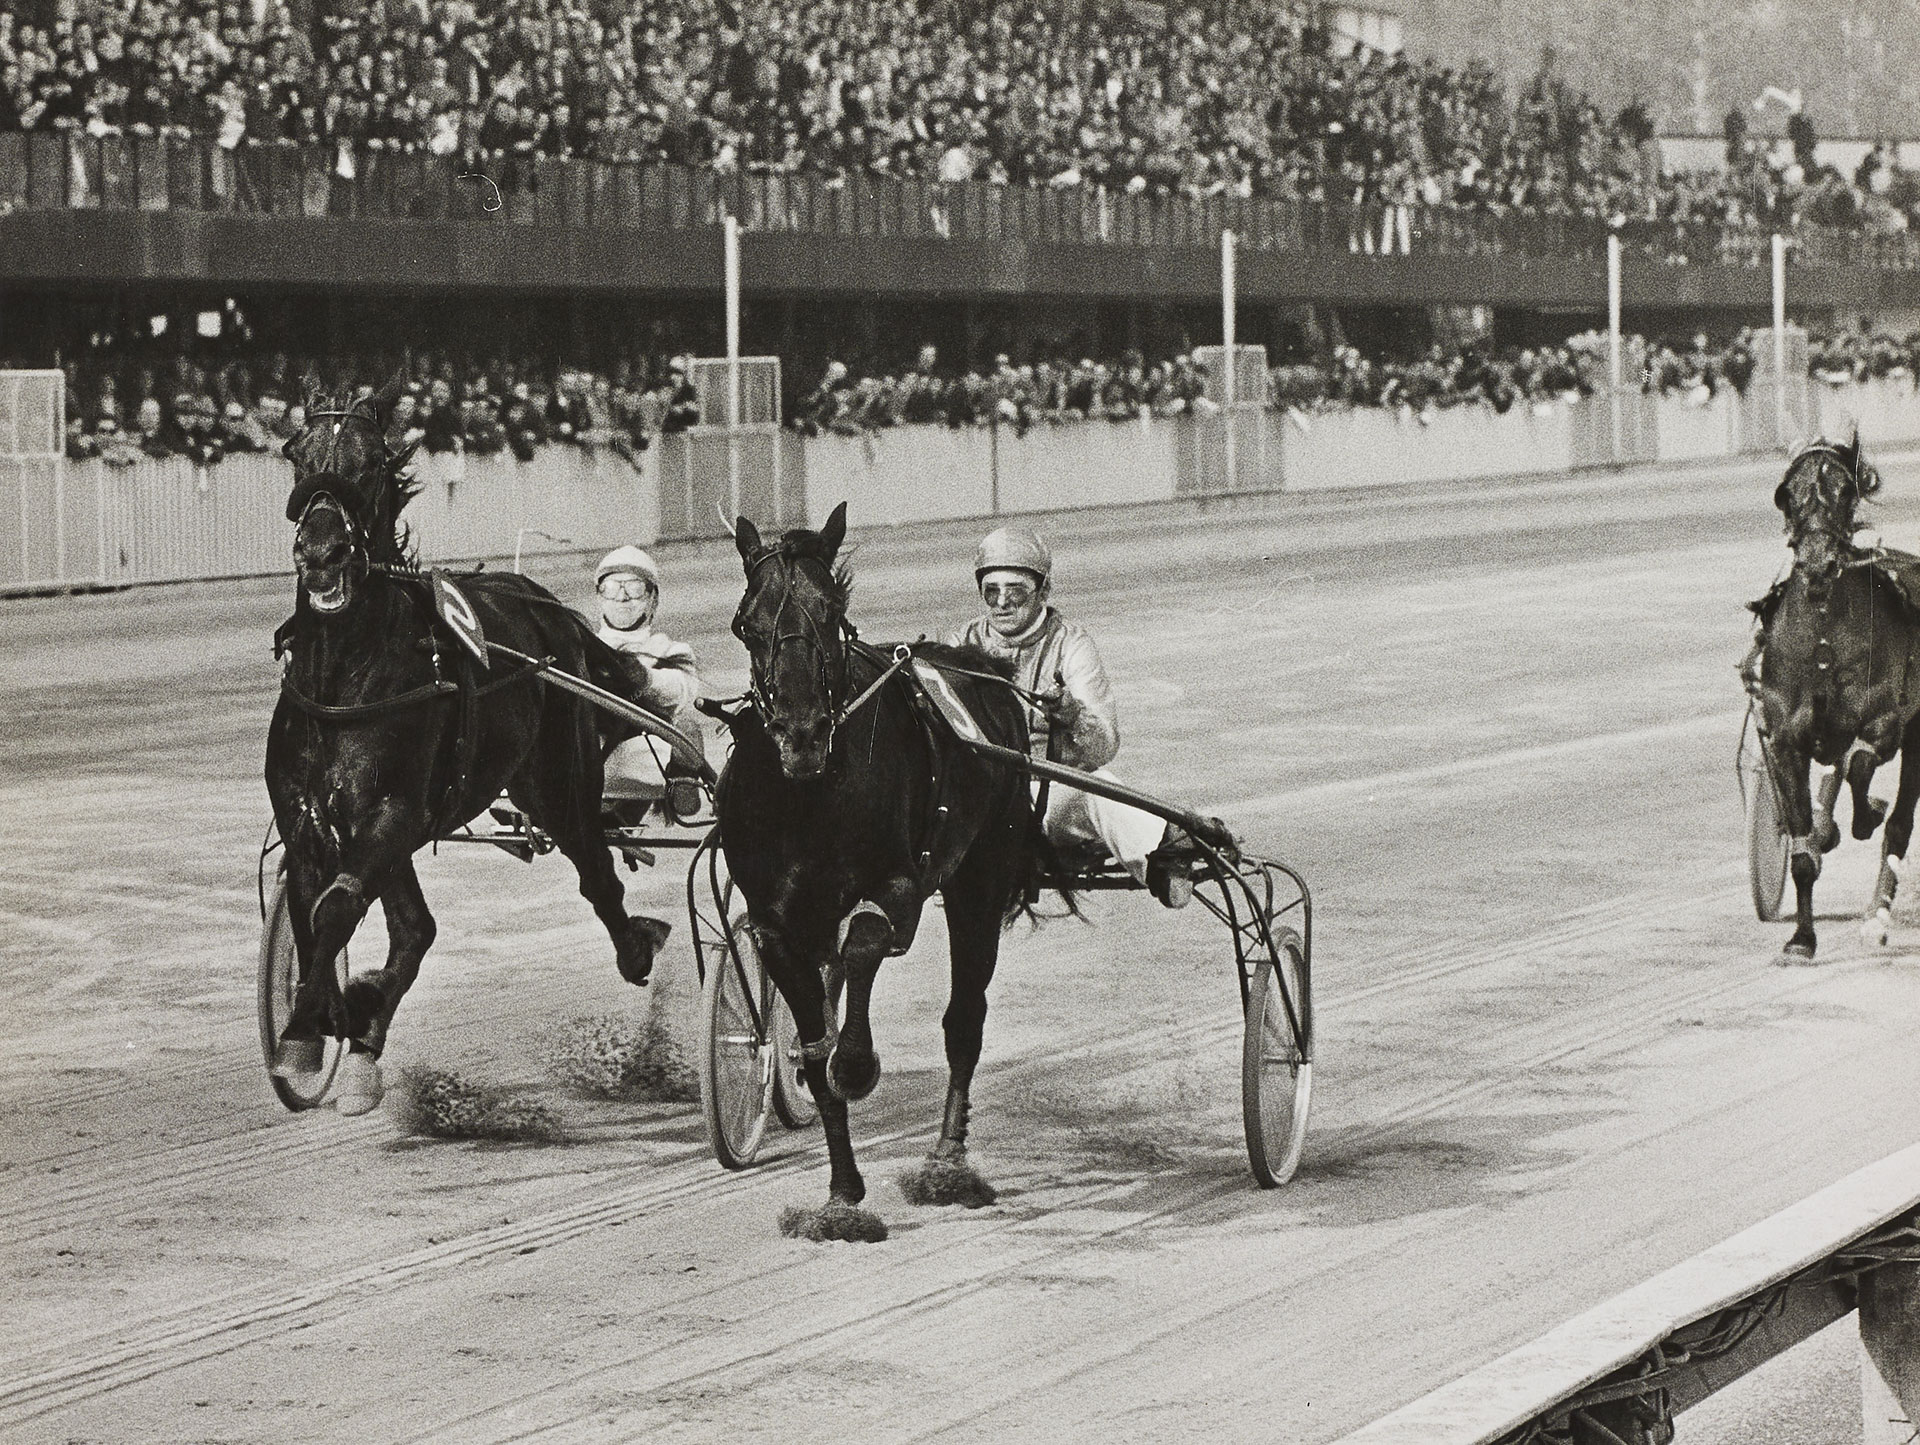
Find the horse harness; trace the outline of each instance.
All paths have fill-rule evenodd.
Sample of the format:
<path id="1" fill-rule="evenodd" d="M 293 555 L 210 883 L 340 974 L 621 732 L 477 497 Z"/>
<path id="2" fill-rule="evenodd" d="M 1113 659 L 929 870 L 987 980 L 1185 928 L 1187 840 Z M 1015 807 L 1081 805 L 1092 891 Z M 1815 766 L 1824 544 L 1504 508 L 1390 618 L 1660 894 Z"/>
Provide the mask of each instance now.
<path id="1" fill-rule="evenodd" d="M 452 826 L 479 752 L 479 700 L 509 686 L 535 678 L 554 664 L 552 658 L 524 660 L 515 669 L 482 682 L 476 677 L 478 664 L 455 647 L 452 659 L 453 678 L 449 678 L 440 635 L 444 626 L 433 610 L 430 581 L 413 570 L 371 563 L 371 568 L 400 583 L 402 592 L 423 612 L 427 634 L 414 645 L 429 657 L 433 675 L 428 683 L 388 697 L 352 704 L 324 704 L 305 695 L 293 681 L 290 667 L 282 668 L 281 695 L 307 716 L 322 724 L 346 727 L 376 722 L 403 710 L 451 696 L 458 697 L 453 770 L 433 811 L 432 830 L 434 837 Z M 274 633 L 274 656 L 278 661 L 296 648 L 298 615 L 285 621 Z"/>

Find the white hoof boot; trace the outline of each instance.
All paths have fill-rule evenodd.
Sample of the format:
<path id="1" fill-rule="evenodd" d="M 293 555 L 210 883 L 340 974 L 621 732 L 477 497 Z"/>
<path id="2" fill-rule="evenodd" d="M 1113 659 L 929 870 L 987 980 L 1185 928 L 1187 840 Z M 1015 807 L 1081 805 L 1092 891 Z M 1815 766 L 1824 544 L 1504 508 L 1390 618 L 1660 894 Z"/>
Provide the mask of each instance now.
<path id="1" fill-rule="evenodd" d="M 350 1050 L 342 1060 L 335 1092 L 336 1110 L 343 1115 L 354 1116 L 366 1114 L 378 1108 L 383 1098 L 384 1090 L 379 1065 L 370 1054 Z"/>
<path id="2" fill-rule="evenodd" d="M 1883 907 L 1863 919 L 1861 927 L 1861 937 L 1863 942 L 1873 947 L 1884 947 L 1888 943 L 1890 928 L 1890 909 Z"/>

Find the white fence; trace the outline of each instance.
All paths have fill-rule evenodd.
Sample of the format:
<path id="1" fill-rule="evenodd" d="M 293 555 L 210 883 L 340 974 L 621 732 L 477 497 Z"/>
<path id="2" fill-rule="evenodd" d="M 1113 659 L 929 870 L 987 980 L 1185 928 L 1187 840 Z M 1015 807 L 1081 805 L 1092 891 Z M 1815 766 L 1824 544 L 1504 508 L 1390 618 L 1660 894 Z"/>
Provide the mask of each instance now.
<path id="1" fill-rule="evenodd" d="M 64 451 L 65 415 L 64 376 L 58 371 L 0 371 L 0 583 L 59 582 L 71 577 L 91 577 L 85 559 L 98 553 L 97 520 L 86 500 L 67 498 Z"/>
<path id="2" fill-rule="evenodd" d="M 511 556 L 523 541 L 528 552 L 725 534 L 736 510 L 772 527 L 820 521 L 842 499 L 861 526 L 1130 505 L 1226 494 L 1318 490 L 1554 473 L 1590 466 L 1765 453 L 1792 435 L 1844 435 L 1856 422 L 1869 448 L 1920 441 L 1920 395 L 1904 381 L 1832 389 L 1791 378 L 1779 397 L 1763 377 L 1742 398 L 1726 392 L 1702 407 L 1631 392 L 1496 414 L 1483 407 L 1445 409 L 1428 418 L 1374 409 L 1306 416 L 1251 407 L 1237 414 L 1233 475 L 1228 475 L 1223 416 L 1039 425 L 1020 436 L 1010 427 L 902 427 L 867 436 L 808 438 L 762 426 L 733 435 L 714 427 L 657 439 L 637 468 L 617 454 L 553 446 L 523 464 L 510 457 L 421 457 L 422 491 L 405 513 L 426 560 Z M 0 590 L 78 583 L 115 584 L 287 572 L 291 533 L 284 516 L 289 470 L 277 457 L 236 457 L 202 471 L 181 459 L 116 468 L 90 461 L 0 478 Z"/>

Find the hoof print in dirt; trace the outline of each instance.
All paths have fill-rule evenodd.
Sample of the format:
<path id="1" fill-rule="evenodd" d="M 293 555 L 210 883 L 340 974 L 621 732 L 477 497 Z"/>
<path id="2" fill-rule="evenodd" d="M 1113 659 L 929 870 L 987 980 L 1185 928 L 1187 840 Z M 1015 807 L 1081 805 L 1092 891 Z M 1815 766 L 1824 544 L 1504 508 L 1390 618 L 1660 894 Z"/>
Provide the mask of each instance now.
<path id="1" fill-rule="evenodd" d="M 817 1210 L 788 1205 L 779 1215 L 779 1228 L 784 1236 L 816 1242 L 840 1241 L 864 1243 L 884 1242 L 888 1236 L 887 1226 L 878 1215 L 854 1205 L 834 1201 Z"/>
<path id="2" fill-rule="evenodd" d="M 922 1206 L 957 1205 L 971 1209 L 986 1207 L 997 1202 L 997 1191 L 966 1161 L 929 1160 L 906 1171 L 899 1178 L 899 1187 L 909 1203 Z"/>

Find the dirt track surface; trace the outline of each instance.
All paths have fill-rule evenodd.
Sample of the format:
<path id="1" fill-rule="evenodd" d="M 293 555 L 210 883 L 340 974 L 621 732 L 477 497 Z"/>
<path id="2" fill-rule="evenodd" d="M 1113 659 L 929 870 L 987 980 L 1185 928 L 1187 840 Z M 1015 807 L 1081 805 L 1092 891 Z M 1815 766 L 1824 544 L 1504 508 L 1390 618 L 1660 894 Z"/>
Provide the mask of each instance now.
<path id="1" fill-rule="evenodd" d="M 813 1246 L 778 1236 L 777 1210 L 825 1195 L 818 1130 L 772 1138 L 758 1170 L 730 1176 L 713 1165 L 692 1107 L 595 1105 L 550 1092 L 576 1136 L 567 1145 L 503 1147 L 402 1140 L 387 1116 L 288 1115 L 267 1091 L 254 1034 L 255 858 L 268 811 L 258 769 L 276 680 L 267 647 L 291 584 L 238 583 L 1 605 L 0 980 L 6 999 L 0 1158 L 0 1438 L 29 1441 L 980 1439 L 1331 1439 L 1920 1136 L 1920 927 L 1901 909 L 1890 949 L 1868 953 L 1854 928 L 1873 857 L 1851 841 L 1828 862 L 1818 966 L 1774 968 L 1787 927 L 1754 921 L 1733 769 L 1745 611 L 1783 561 L 1767 465 L 1288 503 L 1239 514 L 1057 523 L 1058 602 L 1093 626 L 1122 701 L 1122 776 L 1222 816 L 1256 846 L 1295 862 L 1315 886 L 1319 1064 L 1305 1166 L 1284 1191 L 1254 1189 L 1239 1136 L 1237 1003 L 1226 941 L 1198 908 L 1169 915 L 1138 895 L 1093 899 L 1092 922 L 1017 931 L 1005 942 L 976 1097 L 975 1158 L 1002 1198 L 984 1211 L 909 1206 L 892 1183 L 938 1127 L 945 939 L 938 910 L 877 988 L 876 1036 L 887 1074 L 853 1126 L 887 1244 Z M 475 851 L 421 860 L 441 932 L 386 1057 L 542 1088 L 541 1051 L 568 1017 L 650 1004 L 623 984 L 565 865 Z M 929 632 L 967 612 L 970 533 L 862 538 L 853 615 L 873 639 Z M 739 582 L 730 550 L 667 552 L 667 626 L 699 647 L 717 687 L 738 686 L 744 658 L 725 631 Z M 1920 543 L 1920 466 L 1888 458 L 1887 540 Z M 673 864 L 634 880 L 634 905 L 678 917 Z M 664 957 L 666 995 L 687 997 L 685 922 Z M 584 563 L 532 569 L 584 601 Z"/>

